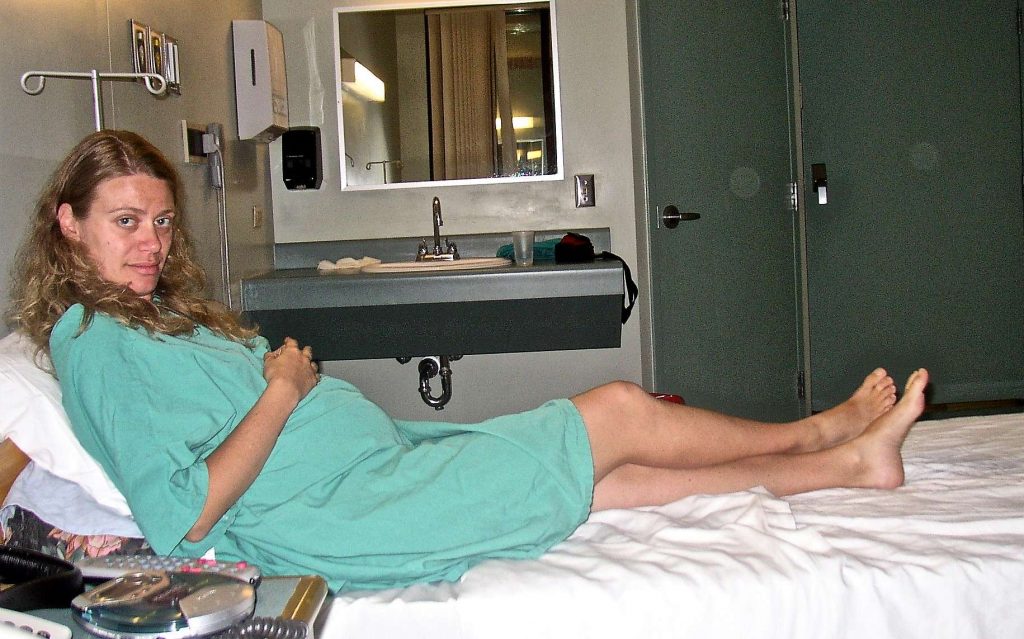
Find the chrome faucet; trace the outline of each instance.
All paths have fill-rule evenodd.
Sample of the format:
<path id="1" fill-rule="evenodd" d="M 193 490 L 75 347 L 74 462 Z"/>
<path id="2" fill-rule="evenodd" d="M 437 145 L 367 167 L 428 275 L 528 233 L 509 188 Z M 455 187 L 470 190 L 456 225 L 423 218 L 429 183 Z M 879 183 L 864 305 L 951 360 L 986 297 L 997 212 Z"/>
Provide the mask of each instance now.
<path id="1" fill-rule="evenodd" d="M 425 239 L 421 240 L 417 252 L 416 261 L 435 260 L 456 260 L 460 258 L 457 246 L 447 238 L 445 240 L 445 248 L 441 246 L 440 227 L 444 224 L 441 212 L 440 202 L 438 197 L 434 197 L 432 203 L 433 247 L 432 252 Z"/>
<path id="2" fill-rule="evenodd" d="M 439 256 L 442 252 L 440 241 L 440 234 L 439 227 L 443 226 L 443 222 L 439 198 L 435 196 L 432 202 L 433 240 L 434 238 L 434 254 Z"/>

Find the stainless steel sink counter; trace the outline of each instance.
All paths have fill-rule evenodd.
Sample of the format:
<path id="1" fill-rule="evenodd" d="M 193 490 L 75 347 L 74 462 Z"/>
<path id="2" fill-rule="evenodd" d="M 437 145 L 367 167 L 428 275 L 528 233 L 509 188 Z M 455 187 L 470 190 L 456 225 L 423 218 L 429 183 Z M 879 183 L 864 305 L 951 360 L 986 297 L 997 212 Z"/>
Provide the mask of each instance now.
<path id="1" fill-rule="evenodd" d="M 623 269 L 617 261 L 600 261 L 576 264 L 539 263 L 529 267 L 512 266 L 458 271 L 342 274 L 308 268 L 281 269 L 241 281 L 242 311 L 259 325 L 272 344 L 288 335 L 310 345 L 322 360 L 558 350 L 620 346 Z"/>

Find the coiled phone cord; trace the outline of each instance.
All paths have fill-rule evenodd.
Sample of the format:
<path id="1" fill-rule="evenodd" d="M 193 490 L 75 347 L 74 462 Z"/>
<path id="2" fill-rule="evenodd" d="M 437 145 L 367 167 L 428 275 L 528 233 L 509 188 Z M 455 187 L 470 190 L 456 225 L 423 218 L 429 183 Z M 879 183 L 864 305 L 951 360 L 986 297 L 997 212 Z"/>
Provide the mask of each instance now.
<path id="1" fill-rule="evenodd" d="M 241 622 L 217 635 L 215 639 L 304 639 L 307 633 L 306 624 L 300 621 L 270 617 L 253 617 L 248 620 Z"/>

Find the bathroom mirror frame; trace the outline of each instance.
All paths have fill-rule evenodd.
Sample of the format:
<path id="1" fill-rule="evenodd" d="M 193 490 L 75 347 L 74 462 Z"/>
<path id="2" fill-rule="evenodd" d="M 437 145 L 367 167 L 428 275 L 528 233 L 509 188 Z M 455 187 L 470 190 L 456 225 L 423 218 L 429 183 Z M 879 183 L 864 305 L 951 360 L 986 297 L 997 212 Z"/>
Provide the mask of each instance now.
<path id="1" fill-rule="evenodd" d="M 423 2 L 410 2 L 375 4 L 359 4 L 334 8 L 332 15 L 334 39 L 335 89 L 337 116 L 340 182 L 340 191 L 347 192 L 415 188 L 538 182 L 563 180 L 564 176 L 564 157 L 557 35 L 556 0 L 545 0 L 549 12 L 552 100 L 553 104 L 556 171 L 551 174 L 499 176 L 492 177 L 443 179 L 375 184 L 350 184 L 347 168 L 356 162 L 346 151 L 342 79 L 342 54 L 344 47 L 341 41 L 340 17 L 344 14 L 363 12 L 378 12 L 524 4 L 524 0 L 428 0 Z"/>

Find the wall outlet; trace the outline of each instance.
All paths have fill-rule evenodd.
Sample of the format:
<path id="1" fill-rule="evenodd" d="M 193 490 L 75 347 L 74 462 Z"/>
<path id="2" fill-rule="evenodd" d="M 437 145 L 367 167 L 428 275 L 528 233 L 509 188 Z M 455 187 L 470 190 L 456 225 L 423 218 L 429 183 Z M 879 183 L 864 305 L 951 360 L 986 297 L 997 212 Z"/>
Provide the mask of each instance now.
<path id="1" fill-rule="evenodd" d="M 260 207 L 254 205 L 252 209 L 252 228 L 256 229 L 260 228 L 263 224 L 263 220 L 264 216 L 263 211 Z"/>
<path id="2" fill-rule="evenodd" d="M 579 174 L 575 176 L 575 199 L 576 207 L 591 207 L 595 206 L 595 195 L 594 174 Z"/>
<path id="3" fill-rule="evenodd" d="M 187 164 L 207 164 L 207 157 L 203 150 L 202 137 L 206 130 L 206 125 L 191 123 L 185 120 L 181 120 L 180 125 L 184 162 Z"/>

